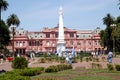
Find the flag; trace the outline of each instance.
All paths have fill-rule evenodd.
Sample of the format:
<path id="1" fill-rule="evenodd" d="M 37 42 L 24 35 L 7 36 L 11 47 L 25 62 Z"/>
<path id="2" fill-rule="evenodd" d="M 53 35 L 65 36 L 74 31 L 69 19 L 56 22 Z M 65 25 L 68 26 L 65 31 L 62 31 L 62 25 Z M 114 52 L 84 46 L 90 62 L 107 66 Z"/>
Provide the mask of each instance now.
<path id="1" fill-rule="evenodd" d="M 61 46 L 58 50 L 58 56 L 61 57 L 62 55 L 62 51 Z"/>
<path id="2" fill-rule="evenodd" d="M 73 52 L 71 52 L 73 56 L 75 56 L 75 52 L 74 47 L 73 45 L 72 51 Z"/>

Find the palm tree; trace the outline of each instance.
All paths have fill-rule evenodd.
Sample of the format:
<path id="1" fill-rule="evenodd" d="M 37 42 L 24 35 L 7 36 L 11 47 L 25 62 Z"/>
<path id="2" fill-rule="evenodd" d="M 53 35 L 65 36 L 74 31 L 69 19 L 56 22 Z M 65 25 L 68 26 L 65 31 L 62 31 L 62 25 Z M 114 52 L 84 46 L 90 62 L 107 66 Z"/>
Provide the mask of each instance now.
<path id="1" fill-rule="evenodd" d="M 111 24 L 113 24 L 115 20 L 116 19 L 109 14 L 107 14 L 107 16 L 103 18 L 103 24 L 107 25 L 106 26 L 105 32 L 104 36 L 105 34 L 104 39 L 103 43 L 104 41 L 105 43 L 104 44 L 107 48 L 108 49 L 112 49 L 112 34 L 113 28 L 112 30 Z"/>
<path id="2" fill-rule="evenodd" d="M 5 12 L 7 8 L 9 4 L 8 5 L 7 1 L 3 0 L 0 0 L 0 21 L 1 19 L 1 13 L 3 9 Z"/>
<path id="3" fill-rule="evenodd" d="M 18 17 L 16 16 L 18 15 L 12 14 L 8 17 L 7 22 L 8 26 L 15 25 L 18 27 L 20 23 L 20 21 Z"/>
<path id="4" fill-rule="evenodd" d="M 120 0 L 119 1 L 118 5 L 119 5 L 120 5 L 120 2 Z M 120 8 L 119 6 L 119 10 Z"/>
<path id="5" fill-rule="evenodd" d="M 112 24 L 113 24 L 115 18 L 113 17 L 109 14 L 107 14 L 107 16 L 103 18 L 103 24 L 104 24 L 108 27 Z"/>
<path id="6" fill-rule="evenodd" d="M 10 27 L 11 25 L 12 27 L 11 26 L 12 30 L 13 40 L 12 44 L 13 56 L 14 57 L 15 56 L 14 49 L 14 38 L 15 32 L 15 27 L 16 27 L 18 27 L 20 23 L 20 21 L 18 17 L 16 16 L 18 15 L 12 14 L 8 17 L 7 21 L 7 25 Z M 12 26 L 16 26 L 14 27 Z"/>

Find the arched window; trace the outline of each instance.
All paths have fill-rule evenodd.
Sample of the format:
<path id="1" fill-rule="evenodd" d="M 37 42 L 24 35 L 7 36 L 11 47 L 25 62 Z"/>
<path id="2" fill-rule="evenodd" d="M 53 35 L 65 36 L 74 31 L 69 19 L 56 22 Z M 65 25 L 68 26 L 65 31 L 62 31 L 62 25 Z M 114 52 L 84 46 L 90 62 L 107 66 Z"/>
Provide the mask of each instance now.
<path id="1" fill-rule="evenodd" d="M 50 44 L 48 40 L 46 43 L 46 46 L 49 46 Z"/>

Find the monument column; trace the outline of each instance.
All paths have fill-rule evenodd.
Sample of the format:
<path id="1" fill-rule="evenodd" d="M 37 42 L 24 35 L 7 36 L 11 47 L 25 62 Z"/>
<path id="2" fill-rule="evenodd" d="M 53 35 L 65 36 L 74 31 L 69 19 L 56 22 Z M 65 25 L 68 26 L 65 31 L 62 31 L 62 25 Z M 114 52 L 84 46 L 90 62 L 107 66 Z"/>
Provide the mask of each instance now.
<path id="1" fill-rule="evenodd" d="M 65 50 L 65 46 L 64 35 L 64 31 L 63 20 L 63 16 L 62 7 L 60 7 L 59 14 L 59 26 L 58 24 L 59 28 L 58 32 L 59 30 L 58 35 L 57 48 L 57 52 L 58 56 L 60 56 L 61 58 L 62 54 L 62 50 L 63 52 Z"/>

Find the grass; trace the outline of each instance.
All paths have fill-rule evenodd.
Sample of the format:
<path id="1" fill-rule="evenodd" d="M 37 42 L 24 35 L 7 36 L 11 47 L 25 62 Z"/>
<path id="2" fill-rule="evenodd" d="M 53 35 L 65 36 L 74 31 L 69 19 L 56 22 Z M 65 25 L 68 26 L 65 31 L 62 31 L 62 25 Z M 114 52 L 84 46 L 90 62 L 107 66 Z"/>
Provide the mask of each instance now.
<path id="1" fill-rule="evenodd" d="M 71 69 L 72 70 L 67 70 L 54 73 L 43 73 L 37 76 L 31 77 L 32 80 L 40 80 L 38 79 L 43 80 L 119 80 L 120 78 L 120 71 L 109 71 L 106 69 L 90 69 L 78 68 L 73 70 Z M 51 79 L 48 79 L 49 77 Z M 46 77 L 47 79 L 45 79 Z"/>
<path id="2" fill-rule="evenodd" d="M 70 79 L 73 80 L 115 80 L 110 78 L 111 77 L 101 76 L 94 75 L 92 76 L 81 76 Z"/>

